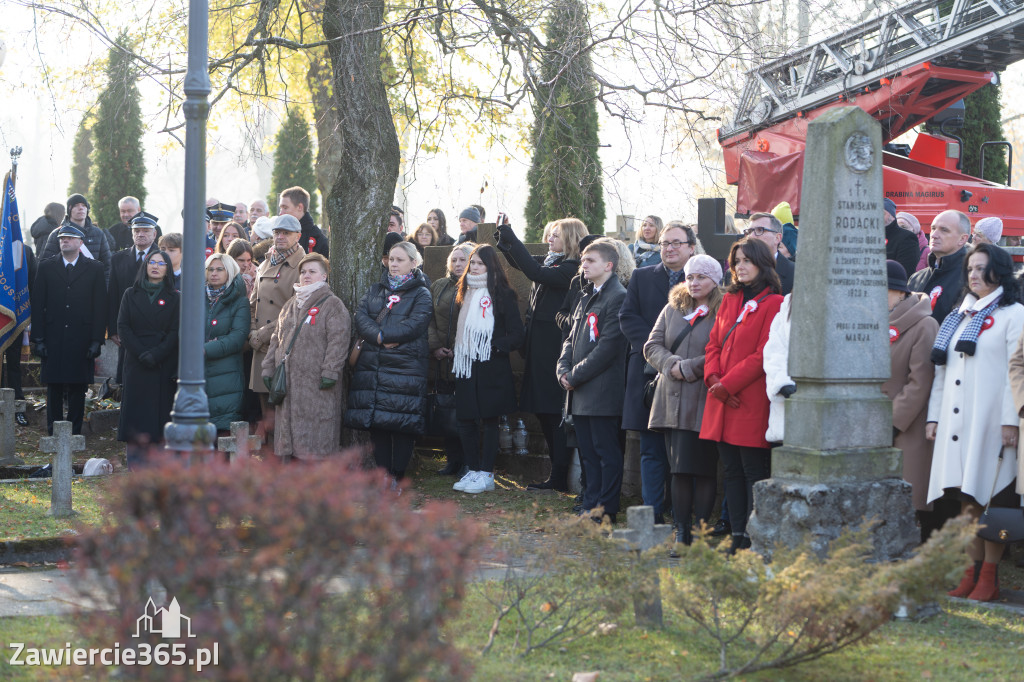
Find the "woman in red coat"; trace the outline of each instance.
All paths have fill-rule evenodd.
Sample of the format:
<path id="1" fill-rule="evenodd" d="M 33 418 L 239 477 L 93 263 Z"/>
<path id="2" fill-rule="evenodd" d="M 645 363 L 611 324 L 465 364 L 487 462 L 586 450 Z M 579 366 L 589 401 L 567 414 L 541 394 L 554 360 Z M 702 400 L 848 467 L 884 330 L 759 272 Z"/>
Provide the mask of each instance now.
<path id="1" fill-rule="evenodd" d="M 732 526 L 732 552 L 751 546 L 745 525 L 753 507 L 752 486 L 756 482 L 770 476 L 770 447 L 764 436 L 768 425 L 769 407 L 763 363 L 763 349 L 768 339 L 770 326 L 783 301 L 779 277 L 776 272 L 774 255 L 764 243 L 756 239 L 743 239 L 733 244 L 729 256 L 731 283 L 722 301 L 705 352 L 705 383 L 709 389 L 700 435 L 701 439 L 716 441 L 723 463 L 724 485 Z"/>

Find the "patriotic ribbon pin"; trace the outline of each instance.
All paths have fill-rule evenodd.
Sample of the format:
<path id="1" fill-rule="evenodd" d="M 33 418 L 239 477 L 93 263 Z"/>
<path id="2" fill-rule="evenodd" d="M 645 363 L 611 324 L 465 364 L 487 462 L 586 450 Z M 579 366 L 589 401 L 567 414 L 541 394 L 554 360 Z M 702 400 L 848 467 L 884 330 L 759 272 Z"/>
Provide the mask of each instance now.
<path id="1" fill-rule="evenodd" d="M 316 317 L 320 311 L 318 307 L 312 307 L 309 311 L 307 321 L 311 326 L 315 324 Z"/>
<path id="2" fill-rule="evenodd" d="M 312 251 L 315 247 L 317 243 L 317 241 L 315 237 L 311 237 L 308 239 L 309 251 Z"/>
<path id="3" fill-rule="evenodd" d="M 394 294 L 388 297 L 388 301 L 387 308 L 390 310 L 394 304 L 400 302 L 400 297 Z"/>
<path id="4" fill-rule="evenodd" d="M 991 316 L 986 316 L 982 324 L 981 331 L 980 329 L 979 334 L 984 331 L 990 328 L 994 325 L 995 319 Z"/>
<path id="5" fill-rule="evenodd" d="M 758 304 L 756 300 L 749 300 L 743 307 L 737 320 L 737 323 L 742 322 L 745 317 L 748 313 L 756 311 Z"/>
<path id="6" fill-rule="evenodd" d="M 486 319 L 487 308 L 491 306 L 492 303 L 490 298 L 487 296 L 481 297 L 480 305 L 482 309 L 482 317 Z"/>
<path id="7" fill-rule="evenodd" d="M 165 301 L 164 299 L 160 299 L 157 301 L 158 305 L 163 306 L 165 305 Z"/>
<path id="8" fill-rule="evenodd" d="M 705 316 L 709 313 L 709 309 L 707 305 L 702 304 L 692 313 L 683 317 L 690 323 L 691 327 L 696 321 L 698 319 Z"/>
<path id="9" fill-rule="evenodd" d="M 899 330 L 893 326 L 889 326 L 889 337 L 890 343 L 894 343 L 899 338 L 900 334 Z"/>
<path id="10" fill-rule="evenodd" d="M 932 310 L 934 310 L 938 299 L 942 295 L 943 291 L 943 286 L 935 286 L 931 291 L 929 295 L 931 307 Z"/>
<path id="11" fill-rule="evenodd" d="M 211 326 L 216 326 L 217 324 L 217 320 L 215 319 L 214 318 L 211 322 Z"/>
<path id="12" fill-rule="evenodd" d="M 590 341 L 595 343 L 599 335 L 597 327 L 598 320 L 598 316 L 594 313 L 589 313 L 587 317 L 587 323 L 589 327 L 590 333 Z"/>

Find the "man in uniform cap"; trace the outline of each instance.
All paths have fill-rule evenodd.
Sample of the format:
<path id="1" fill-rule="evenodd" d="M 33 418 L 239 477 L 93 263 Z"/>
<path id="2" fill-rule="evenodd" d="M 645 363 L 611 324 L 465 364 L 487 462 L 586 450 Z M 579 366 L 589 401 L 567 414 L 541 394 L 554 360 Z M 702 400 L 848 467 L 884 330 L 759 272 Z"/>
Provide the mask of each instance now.
<path id="1" fill-rule="evenodd" d="M 111 252 L 109 243 L 106 233 L 92 223 L 89 217 L 90 205 L 82 194 L 73 194 L 67 201 L 67 213 L 61 227 L 72 226 L 79 231 L 83 239 L 81 253 L 90 258 L 97 260 L 102 264 L 105 281 L 109 276 Z M 48 238 L 43 251 L 40 255 L 40 260 L 54 257 L 61 253 L 58 237 L 60 230 L 55 230 Z"/>
<path id="2" fill-rule="evenodd" d="M 211 249 L 215 248 L 217 239 L 218 239 L 221 231 L 225 225 L 233 220 L 235 210 L 235 206 L 230 204 L 219 203 L 212 206 L 207 209 L 208 222 L 207 241 L 207 248 Z M 213 252 L 209 250 L 208 254 Z"/>
<path id="3" fill-rule="evenodd" d="M 121 301 L 125 291 L 133 285 L 140 269 L 152 254 L 158 252 L 156 244 L 158 219 L 154 215 L 144 212 L 140 212 L 129 220 L 132 235 L 133 245 L 130 249 L 114 253 L 111 259 L 110 279 L 108 284 L 107 331 L 108 337 L 120 347 L 120 341 L 117 332 L 117 324 Z M 123 347 L 119 352 L 118 364 L 115 381 L 121 384 L 124 354 Z"/>
<path id="4" fill-rule="evenodd" d="M 106 321 L 104 268 L 100 262 L 83 256 L 82 249 L 85 234 L 74 225 L 65 223 L 54 235 L 59 254 L 41 261 L 31 293 L 32 316 L 31 337 L 35 353 L 42 360 L 41 381 L 47 385 L 47 427 L 51 435 L 53 422 L 64 419 L 63 405 L 66 394 L 68 404 L 67 420 L 72 422 L 73 434 L 80 434 L 84 417 L 84 403 L 87 386 L 93 381 L 94 360 L 98 357 L 103 343 Z M 106 245 L 106 238 L 99 234 L 99 239 Z"/>

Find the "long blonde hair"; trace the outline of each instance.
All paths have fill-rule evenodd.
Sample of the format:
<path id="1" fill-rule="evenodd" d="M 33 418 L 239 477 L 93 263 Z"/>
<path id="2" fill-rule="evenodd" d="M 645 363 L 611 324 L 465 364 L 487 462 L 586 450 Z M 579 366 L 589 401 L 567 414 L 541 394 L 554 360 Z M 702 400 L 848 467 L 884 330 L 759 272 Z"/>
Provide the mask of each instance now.
<path id="1" fill-rule="evenodd" d="M 567 260 L 580 260 L 580 255 L 579 241 L 589 234 L 588 228 L 581 220 L 574 218 L 565 218 L 557 221 L 552 227 L 558 227 L 563 244 L 564 253 Z"/>

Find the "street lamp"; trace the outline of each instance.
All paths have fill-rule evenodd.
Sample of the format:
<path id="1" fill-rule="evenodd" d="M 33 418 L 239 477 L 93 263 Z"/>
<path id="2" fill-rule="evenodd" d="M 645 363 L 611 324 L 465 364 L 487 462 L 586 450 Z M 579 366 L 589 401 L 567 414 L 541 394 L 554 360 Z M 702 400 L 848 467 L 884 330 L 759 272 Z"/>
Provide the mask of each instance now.
<path id="1" fill-rule="evenodd" d="M 207 100 L 211 87 L 207 69 L 208 7 L 206 0 L 189 0 L 188 63 L 184 86 L 185 96 L 184 111 L 186 122 L 185 146 L 184 221 L 183 235 L 181 295 L 179 340 L 178 389 L 171 414 L 172 421 L 165 425 L 166 449 L 182 452 L 206 451 L 212 449 L 217 430 L 209 421 L 209 406 L 205 388 L 203 347 L 204 343 L 205 311 L 203 292 L 205 260 L 205 134 L 209 105 Z"/>

